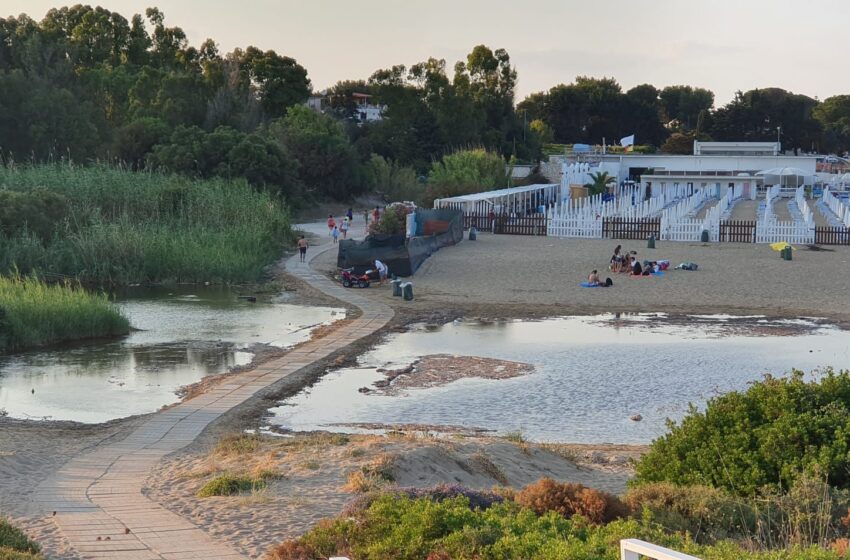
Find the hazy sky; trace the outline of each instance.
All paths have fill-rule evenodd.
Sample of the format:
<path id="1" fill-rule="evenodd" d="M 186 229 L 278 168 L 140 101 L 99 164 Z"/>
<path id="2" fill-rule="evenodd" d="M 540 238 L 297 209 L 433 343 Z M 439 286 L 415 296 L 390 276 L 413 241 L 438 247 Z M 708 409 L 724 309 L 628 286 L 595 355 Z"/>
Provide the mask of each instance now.
<path id="1" fill-rule="evenodd" d="M 711 0 L 699 2 L 688 0 L 534 0 L 520 1 L 486 0 L 367 0 L 351 1 L 323 0 L 290 1 L 254 0 L 105 0 L 99 4 L 128 17 L 156 4 L 166 15 L 167 24 L 184 28 L 193 45 L 212 37 L 224 52 L 250 44 L 291 56 L 306 67 L 315 89 L 322 89 L 341 79 L 366 78 L 376 69 L 398 64 L 410 65 L 430 57 L 445 58 L 449 68 L 479 43 L 507 49 L 519 74 L 518 99 L 560 83 L 570 83 L 577 75 L 612 76 L 626 89 L 643 82 L 659 86 L 685 84 L 710 88 L 722 105 L 738 90 L 775 86 L 821 98 L 850 91 L 849 51 L 850 3 L 840 0 Z M 52 7 L 64 5 L 54 0 L 0 0 L 0 16 L 26 13 L 38 20 Z"/>

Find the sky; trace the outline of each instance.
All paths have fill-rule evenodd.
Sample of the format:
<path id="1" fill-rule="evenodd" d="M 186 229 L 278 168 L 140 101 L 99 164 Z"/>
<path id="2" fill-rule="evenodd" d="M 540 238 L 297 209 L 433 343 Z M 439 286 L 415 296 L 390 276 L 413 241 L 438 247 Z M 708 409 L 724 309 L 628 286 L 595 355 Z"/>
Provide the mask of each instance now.
<path id="1" fill-rule="evenodd" d="M 644 82 L 660 87 L 683 84 L 708 88 L 715 93 L 717 106 L 732 100 L 735 91 L 774 86 L 821 99 L 850 91 L 847 42 L 850 2 L 839 0 L 702 0 L 531 0 L 510 2 L 502 0 L 368 0 L 350 1 L 328 0 L 106 0 L 94 3 L 128 17 L 154 5 L 166 14 L 166 25 L 182 27 L 195 46 L 207 38 L 215 39 L 222 52 L 251 45 L 293 57 L 307 69 L 315 90 L 321 90 L 343 79 L 366 79 L 374 70 L 400 64 L 409 66 L 432 57 L 446 59 L 449 70 L 478 43 L 507 50 L 518 73 L 517 102 L 530 93 L 573 81 L 578 75 L 615 77 L 624 90 Z M 26 13 L 39 21 L 50 8 L 66 5 L 56 0 L 0 0 L 0 17 Z"/>

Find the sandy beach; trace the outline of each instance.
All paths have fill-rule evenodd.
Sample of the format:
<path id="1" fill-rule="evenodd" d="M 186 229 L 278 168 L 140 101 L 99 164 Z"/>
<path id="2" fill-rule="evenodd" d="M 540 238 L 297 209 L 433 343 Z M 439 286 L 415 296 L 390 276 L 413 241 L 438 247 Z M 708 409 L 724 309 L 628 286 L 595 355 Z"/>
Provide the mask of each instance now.
<path id="1" fill-rule="evenodd" d="M 784 261 L 769 246 L 761 244 L 715 243 L 710 244 L 658 242 L 655 249 L 647 249 L 645 241 L 587 240 L 505 235 L 479 234 L 478 240 L 443 249 L 428 258 L 412 278 L 415 300 L 411 302 L 389 297 L 390 287 L 386 285 L 363 290 L 364 294 L 394 306 L 402 314 L 456 309 L 467 315 L 519 317 L 560 315 L 600 312 L 636 312 L 764 314 L 774 316 L 819 316 L 842 322 L 850 321 L 850 246 L 827 247 L 825 251 L 811 251 L 800 245 L 794 252 L 792 261 Z M 672 266 L 685 261 L 698 263 L 699 271 L 668 270 L 663 277 L 631 277 L 609 273 L 607 267 L 614 248 L 618 243 L 626 250 L 635 250 L 640 260 L 670 259 Z M 598 269 L 601 277 L 611 276 L 615 286 L 610 289 L 588 289 L 578 286 L 593 269 Z M 313 265 L 329 274 L 335 271 L 336 256 L 326 252 Z"/>

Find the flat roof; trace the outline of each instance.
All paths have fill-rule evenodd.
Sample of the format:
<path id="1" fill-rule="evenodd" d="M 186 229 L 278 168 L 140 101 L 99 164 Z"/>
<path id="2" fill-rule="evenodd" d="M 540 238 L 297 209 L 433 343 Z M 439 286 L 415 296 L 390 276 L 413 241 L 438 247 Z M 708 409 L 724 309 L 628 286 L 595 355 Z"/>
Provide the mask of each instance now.
<path id="1" fill-rule="evenodd" d="M 536 184 L 502 189 L 444 198 L 438 199 L 442 201 L 459 202 L 472 202 L 485 200 L 529 192 L 542 189 L 548 187 L 557 187 L 558 184 L 553 183 L 551 184 Z"/>

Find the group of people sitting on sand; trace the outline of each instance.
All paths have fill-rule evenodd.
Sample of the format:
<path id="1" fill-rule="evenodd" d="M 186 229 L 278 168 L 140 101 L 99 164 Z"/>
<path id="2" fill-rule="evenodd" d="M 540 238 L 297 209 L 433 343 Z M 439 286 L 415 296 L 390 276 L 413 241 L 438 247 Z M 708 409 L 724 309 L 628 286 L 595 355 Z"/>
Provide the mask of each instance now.
<path id="1" fill-rule="evenodd" d="M 653 274 L 657 274 L 669 267 L 669 261 L 665 260 L 656 261 L 638 260 L 636 251 L 629 251 L 623 252 L 620 244 L 615 248 L 613 256 L 610 258 L 609 269 L 612 273 L 619 274 L 627 274 L 631 276 L 648 276 Z M 590 274 L 587 281 L 584 285 L 589 287 L 602 286 L 608 287 L 613 285 L 612 279 L 608 278 L 602 281 L 597 270 L 594 269 Z"/>
<path id="2" fill-rule="evenodd" d="M 669 261 L 664 260 L 660 261 L 650 261 L 646 260 L 642 261 L 638 260 L 636 251 L 630 251 L 622 252 L 622 245 L 617 245 L 610 260 L 609 269 L 614 273 L 628 274 L 634 276 L 647 276 L 665 270 L 669 265 Z"/>

